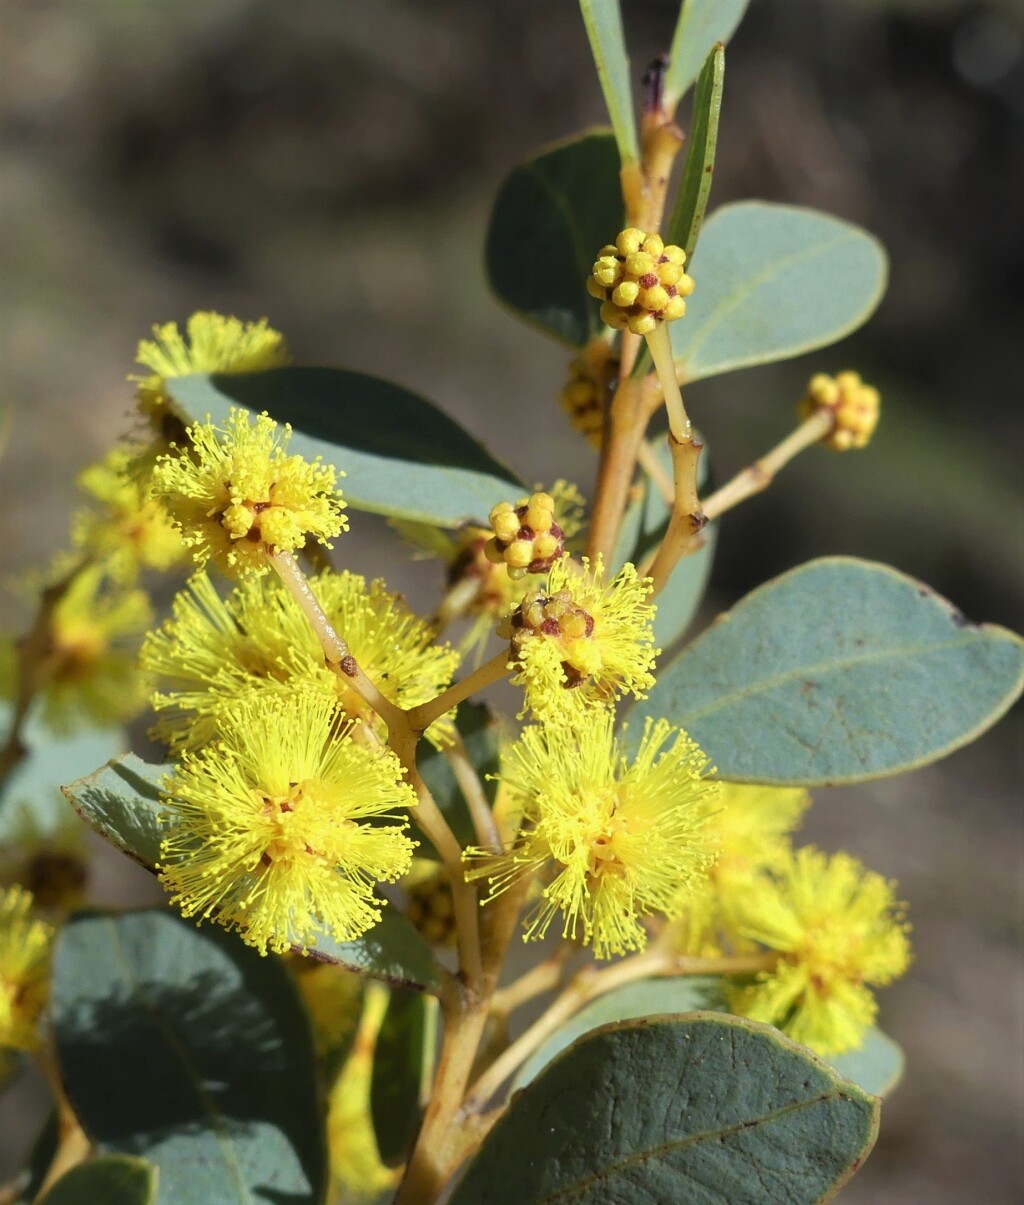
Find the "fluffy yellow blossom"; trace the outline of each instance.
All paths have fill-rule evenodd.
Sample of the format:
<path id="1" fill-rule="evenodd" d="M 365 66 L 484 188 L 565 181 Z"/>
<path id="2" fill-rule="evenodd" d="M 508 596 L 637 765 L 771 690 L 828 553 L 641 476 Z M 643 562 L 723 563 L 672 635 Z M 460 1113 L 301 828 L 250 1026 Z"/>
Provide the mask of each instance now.
<path id="1" fill-rule="evenodd" d="M 609 386 L 618 370 L 618 362 L 610 344 L 604 338 L 596 338 L 589 342 L 578 357 L 571 362 L 569 379 L 561 391 L 559 399 L 563 408 L 568 414 L 573 427 L 587 438 L 593 447 L 599 448 L 602 441 L 605 411 L 608 400 Z"/>
<path id="2" fill-rule="evenodd" d="M 554 564 L 544 588 L 528 594 L 510 618 L 512 659 L 518 668 L 512 680 L 525 688 L 527 707 L 539 718 L 562 716 L 617 699 L 626 692 L 640 696 L 653 685 L 652 667 L 659 652 L 653 645 L 654 604 L 648 601 L 651 590 L 650 579 L 640 579 L 633 564 L 626 564 L 610 582 L 605 583 L 601 557 L 592 565 L 585 557 L 581 573 L 564 559 Z"/>
<path id="3" fill-rule="evenodd" d="M 676 245 L 665 245 L 659 235 L 628 227 L 618 235 L 615 242 L 602 248 L 587 281 L 587 288 L 591 295 L 602 301 L 601 320 L 615 329 L 627 329 L 638 335 L 649 335 L 660 322 L 676 320 L 686 313 L 685 297 L 691 294 L 695 286 L 693 279 L 685 273 L 686 252 Z"/>
<path id="4" fill-rule="evenodd" d="M 681 918 L 673 927 L 680 952 L 700 957 L 714 957 L 723 953 L 721 942 L 724 935 L 734 953 L 748 945 L 736 933 L 736 903 L 759 872 L 783 863 L 789 854 L 789 834 L 797 828 L 810 802 L 809 794 L 803 789 L 724 783 L 710 808 L 706 830 L 707 839 L 719 855 L 701 891 L 693 894 L 687 902 Z"/>
<path id="5" fill-rule="evenodd" d="M 49 955 L 53 932 L 49 925 L 32 917 L 33 898 L 30 893 L 17 886 L 0 889 L 0 1048 L 11 1050 L 32 1050 L 37 1044 L 37 1021 L 46 997 L 49 968 Z"/>
<path id="6" fill-rule="evenodd" d="M 154 733 L 174 750 L 201 748 L 216 737 L 221 717 L 260 687 L 287 699 L 299 683 L 337 701 L 349 719 L 364 722 L 384 737 L 383 723 L 345 679 L 325 666 L 321 647 L 304 614 L 277 577 L 247 577 L 224 599 L 202 572 L 174 600 L 172 618 L 146 637 L 140 662 L 167 690 L 154 696 L 153 705 L 161 714 Z M 380 578 L 369 583 L 355 573 L 325 571 L 313 577 L 309 583 L 335 628 L 344 633 L 352 655 L 390 701 L 407 708 L 429 701 L 448 687 L 460 658 L 452 647 L 433 643 L 433 627 L 410 610 L 400 595 L 390 593 Z M 427 730 L 432 739 L 443 742 L 452 722 L 445 717 Z"/>
<path id="7" fill-rule="evenodd" d="M 565 551 L 565 535 L 555 518 L 555 500 L 549 493 L 536 492 L 519 500 L 514 507 L 511 503 L 503 502 L 492 508 L 489 518 L 493 535 L 485 546 L 485 554 L 494 564 L 504 563 L 511 578 L 516 579 L 528 574 L 544 574 Z"/>
<path id="8" fill-rule="evenodd" d="M 136 669 L 137 643 L 152 620 L 147 594 L 137 589 L 128 589 L 107 577 L 102 566 L 92 566 L 72 572 L 50 616 L 49 640 L 45 657 L 36 665 L 42 682 L 42 718 L 54 731 L 65 733 L 89 726 L 98 726 L 131 720 L 144 708 L 149 686 Z"/>
<path id="9" fill-rule="evenodd" d="M 809 382 L 807 394 L 797 407 L 800 417 L 806 419 L 823 407 L 832 410 L 835 420 L 835 426 L 823 442 L 832 449 L 840 451 L 863 448 L 868 444 L 878 423 L 880 414 L 880 395 L 877 389 L 862 382 L 860 375 L 852 371 L 844 371 L 834 377 L 817 373 Z"/>
<path id="10" fill-rule="evenodd" d="M 194 755 L 188 753 L 165 781 L 170 830 L 161 847 L 160 877 L 184 915 L 211 918 L 239 933 L 262 953 L 315 946 L 318 935 L 328 932 L 341 942 L 353 940 L 379 922 L 383 901 L 373 893 L 377 881 L 394 881 L 408 871 L 414 845 L 406 834 L 406 812 L 417 800 L 392 752 L 355 743 L 333 700 L 301 690 L 288 699 L 255 696 L 221 719 L 221 740 Z"/>
<path id="11" fill-rule="evenodd" d="M 130 378 L 139 383 L 139 398 L 142 411 L 155 419 L 166 400 L 162 387 L 165 380 L 194 374 L 217 373 L 229 374 L 253 372 L 287 364 L 291 358 L 283 336 L 268 326 L 266 320 L 246 322 L 212 312 L 198 312 L 189 317 L 184 335 L 174 322 L 153 326 L 153 339 L 139 342 L 136 359 L 150 373 Z"/>
<path id="12" fill-rule="evenodd" d="M 526 939 L 543 937 L 557 913 L 563 915 L 563 936 L 591 945 L 599 959 L 644 947 L 647 935 L 640 918 L 657 912 L 673 917 L 679 914 L 684 890 L 702 878 L 715 857 L 703 833 L 709 802 L 719 787 L 706 779 L 708 759 L 687 734 L 663 721 L 648 723 L 632 764 L 614 734 L 615 717 L 610 708 L 590 711 L 575 725 L 553 723 L 528 728 L 502 759 L 502 781 L 523 807 L 520 837 L 507 853 L 498 856 L 479 849 L 467 851 L 471 877 L 490 879 L 492 898 L 523 875 L 542 872 L 547 879 L 539 902 L 527 921 Z"/>
<path id="13" fill-rule="evenodd" d="M 286 455 L 292 427 L 279 425 L 264 413 L 251 420 L 247 410 L 233 409 L 224 429 L 210 423 L 192 425 L 187 431 L 192 447 L 185 453 L 160 457 L 153 472 L 152 494 L 163 503 L 201 566 L 212 557 L 230 574 L 268 569 L 268 556 L 301 548 L 310 537 L 329 546 L 329 540 L 347 528 L 341 495 L 335 490 L 336 470 L 318 459 L 311 462 L 298 455 Z"/>
<path id="14" fill-rule="evenodd" d="M 907 927 L 892 884 L 845 853 L 829 856 L 808 846 L 784 858 L 773 871 L 757 876 L 737 900 L 737 924 L 743 935 L 781 954 L 775 969 L 760 974 L 752 985 L 735 989 L 731 1003 L 736 1013 L 783 1028 L 792 1038 L 824 1054 L 839 1054 L 858 1047 L 878 1008 L 871 987 L 885 986 L 904 973 L 911 959 Z"/>
<path id="15" fill-rule="evenodd" d="M 142 569 L 166 570 L 185 560 L 186 551 L 180 535 L 162 504 L 148 496 L 148 478 L 134 471 L 137 455 L 128 449 L 119 447 L 112 450 L 103 460 L 89 467 L 80 474 L 78 484 L 103 508 L 82 511 L 73 519 L 72 540 L 76 547 L 105 562 L 108 572 L 121 580 L 132 582 Z"/>
<path id="16" fill-rule="evenodd" d="M 397 1183 L 401 1172 L 386 1168 L 380 1158 L 371 1113 L 371 1092 L 373 1061 L 377 1041 L 388 1003 L 388 990 L 381 985 L 372 983 L 367 985 L 363 1010 L 352 1052 L 330 1093 L 327 1124 L 329 1162 L 332 1184 L 331 1205 L 353 1205 L 374 1200 Z"/>

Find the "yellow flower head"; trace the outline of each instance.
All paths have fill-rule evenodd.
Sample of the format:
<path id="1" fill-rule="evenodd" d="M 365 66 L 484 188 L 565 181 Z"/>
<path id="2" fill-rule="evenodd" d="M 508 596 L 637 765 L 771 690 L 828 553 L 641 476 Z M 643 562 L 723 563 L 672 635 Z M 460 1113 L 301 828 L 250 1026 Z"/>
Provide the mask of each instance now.
<path id="1" fill-rule="evenodd" d="M 587 438 L 594 448 L 600 448 L 603 435 L 604 418 L 610 384 L 618 370 L 618 361 L 610 344 L 603 337 L 590 340 L 579 356 L 571 362 L 569 379 L 560 394 L 560 403 L 569 416 L 572 426 Z"/>
<path id="2" fill-rule="evenodd" d="M 385 1167 L 380 1158 L 371 1112 L 371 1088 L 373 1061 L 378 1037 L 388 1004 L 388 990 L 379 984 L 369 983 L 366 990 L 365 1000 L 354 1047 L 330 1094 L 327 1124 L 329 1163 L 332 1181 L 343 1202 L 370 1202 L 395 1185 L 401 1173 Z"/>
<path id="3" fill-rule="evenodd" d="M 70 732 L 84 726 L 100 726 L 132 719 L 143 709 L 149 687 L 136 668 L 137 642 L 152 620 L 147 594 L 137 589 L 128 589 L 107 577 L 102 566 L 94 566 L 75 572 L 53 610 L 50 622 L 50 643 L 44 669 L 46 686 L 43 695 L 43 718 L 56 732 Z"/>
<path id="4" fill-rule="evenodd" d="M 162 843 L 160 877 L 184 915 L 211 919 L 236 930 L 262 953 L 314 946 L 325 930 L 341 942 L 353 940 L 379 922 L 383 901 L 373 894 L 377 881 L 394 881 L 408 871 L 414 843 L 407 837 L 404 810 L 417 802 L 396 757 L 386 749 L 371 750 L 354 742 L 332 699 L 301 690 L 288 699 L 255 696 L 221 719 L 221 741 L 194 755 L 188 753 L 166 780 L 171 831 Z"/>
<path id="5" fill-rule="evenodd" d="M 228 374 L 253 372 L 288 364 L 291 358 L 282 335 L 268 326 L 267 321 L 249 322 L 211 312 L 196 312 L 187 321 L 187 334 L 182 334 L 175 322 L 153 326 L 153 340 L 141 340 L 135 357 L 141 365 L 150 370 L 148 375 L 130 377 L 138 383 L 141 409 L 152 418 L 157 418 L 166 400 L 162 386 L 165 380 L 195 374 L 218 373 Z"/>
<path id="6" fill-rule="evenodd" d="M 713 957 L 722 954 L 721 938 L 726 936 L 734 952 L 750 945 L 736 933 L 736 905 L 754 877 L 763 870 L 784 863 L 790 852 L 789 834 L 797 828 L 811 799 L 804 789 L 723 783 L 709 811 L 706 833 L 708 841 L 719 854 L 703 889 L 687 901 L 682 917 L 675 927 L 680 952 L 700 957 Z"/>
<path id="7" fill-rule="evenodd" d="M 598 959 L 643 948 L 647 935 L 640 918 L 655 912 L 678 916 L 683 889 L 700 879 L 715 858 L 703 832 L 709 801 L 719 788 L 704 777 L 709 768 L 705 755 L 683 732 L 664 721 L 648 722 L 634 762 L 630 763 L 614 733 L 615 717 L 610 709 L 594 709 L 573 725 L 548 724 L 527 729 L 502 760 L 502 781 L 521 803 L 523 819 L 519 838 L 508 853 L 496 856 L 483 850 L 467 850 L 471 878 L 488 877 L 494 897 L 522 875 L 543 871 L 550 878 L 526 928 L 526 939 L 543 937 L 556 913 L 563 914 L 563 936 L 592 945 Z"/>
<path id="8" fill-rule="evenodd" d="M 285 454 L 292 430 L 288 424 L 282 430 L 265 412 L 251 421 L 247 411 L 233 409 L 225 429 L 209 423 L 192 425 L 188 431 L 191 448 L 183 454 L 160 457 L 153 473 L 152 494 L 164 503 L 199 565 L 213 557 L 224 570 L 235 575 L 246 571 L 265 572 L 270 555 L 301 548 L 310 537 L 324 544 L 347 528 L 342 499 L 335 489 L 336 469 L 318 459 L 310 462 L 301 456 Z"/>
<path id="9" fill-rule="evenodd" d="M 149 496 L 148 474 L 145 478 L 135 471 L 136 457 L 128 448 L 114 448 L 103 460 L 83 470 L 78 479 L 79 486 L 101 505 L 103 509 L 82 511 L 75 518 L 72 531 L 74 545 L 106 563 L 109 573 L 122 581 L 134 581 L 141 569 L 167 570 L 185 559 L 186 551 L 179 532 L 175 529 L 164 506 Z"/>
<path id="10" fill-rule="evenodd" d="M 32 917 L 33 896 L 20 887 L 14 886 L 6 889 L 0 888 L 0 1049 L 31 1050 L 38 1044 L 37 1021 L 46 999 L 49 969 L 49 955 L 53 932 L 51 926 Z"/>
<path id="11" fill-rule="evenodd" d="M 510 578 L 516 579 L 528 574 L 546 573 L 565 552 L 565 535 L 555 518 L 555 500 L 549 493 L 536 492 L 528 497 L 521 498 L 515 506 L 507 502 L 498 503 L 491 511 L 489 518 L 493 535 L 485 546 L 485 555 L 496 564 L 505 564 Z"/>
<path id="12" fill-rule="evenodd" d="M 830 857 L 808 846 L 780 861 L 775 870 L 753 879 L 737 902 L 739 927 L 745 936 L 781 954 L 775 969 L 762 973 L 752 985 L 735 990 L 732 1006 L 737 1013 L 780 1027 L 794 1039 L 824 1054 L 839 1054 L 859 1046 L 878 1009 L 870 987 L 887 985 L 905 972 L 910 960 L 908 929 L 891 883 L 843 852 Z"/>
<path id="13" fill-rule="evenodd" d="M 224 600 L 205 574 L 197 574 L 173 602 L 173 617 L 146 637 L 140 661 L 168 690 L 153 697 L 153 706 L 162 713 L 154 734 L 176 751 L 201 748 L 216 737 L 222 715 L 228 714 L 257 688 L 288 698 L 300 684 L 337 702 L 350 720 L 364 722 L 384 737 L 384 724 L 343 677 L 326 668 L 320 646 L 307 620 L 285 586 L 275 577 L 248 577 Z M 324 571 L 309 582 L 334 627 L 343 632 L 353 656 L 388 699 L 407 709 L 428 701 L 446 689 L 459 663 L 459 654 L 449 646 L 433 644 L 433 629 L 378 579 L 370 583 L 356 573 Z M 445 717 L 427 730 L 432 739 L 443 742 L 452 722 Z"/>
<path id="14" fill-rule="evenodd" d="M 649 335 L 661 321 L 673 321 L 686 313 L 685 297 L 691 294 L 695 286 L 693 279 L 685 273 L 686 252 L 676 245 L 665 245 L 657 234 L 649 234 L 634 228 L 627 228 L 618 235 L 615 242 L 602 248 L 587 281 L 588 293 L 602 301 L 601 320 L 615 329 L 627 329 L 638 335 Z"/>
<path id="15" fill-rule="evenodd" d="M 654 605 L 646 600 L 651 592 L 650 579 L 640 579 L 633 564 L 627 564 L 606 585 L 600 556 L 593 565 L 584 557 L 582 574 L 565 559 L 554 564 L 545 587 L 526 596 L 511 618 L 512 659 L 519 668 L 512 680 L 526 689 L 526 705 L 539 718 L 575 713 L 595 703 L 606 703 L 629 691 L 641 697 L 653 684 L 652 668 L 659 651 L 653 646 Z"/>
<path id="16" fill-rule="evenodd" d="M 878 424 L 880 413 L 880 392 L 875 388 L 863 383 L 859 374 L 852 371 L 844 371 L 834 377 L 817 373 L 809 382 L 807 395 L 799 402 L 798 413 L 804 420 L 824 407 L 833 411 L 835 426 L 823 441 L 828 447 L 838 451 L 863 448 L 868 444 Z"/>

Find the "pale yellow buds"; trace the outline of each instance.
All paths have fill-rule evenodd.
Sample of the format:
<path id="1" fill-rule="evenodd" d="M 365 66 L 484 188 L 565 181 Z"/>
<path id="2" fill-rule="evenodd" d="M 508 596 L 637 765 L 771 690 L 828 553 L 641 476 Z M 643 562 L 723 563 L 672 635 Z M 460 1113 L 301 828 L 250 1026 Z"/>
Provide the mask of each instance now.
<path id="1" fill-rule="evenodd" d="M 513 505 L 507 502 L 498 503 L 491 511 L 489 520 L 494 534 L 485 547 L 486 556 L 494 564 L 506 564 L 510 578 L 516 579 L 528 573 L 545 573 L 564 552 L 564 532 L 554 518 L 555 502 L 549 493 L 537 492 Z"/>
<path id="2" fill-rule="evenodd" d="M 683 249 L 674 245 L 666 246 L 658 235 L 645 233 L 635 228 L 627 228 L 618 235 L 615 243 L 603 247 L 587 281 L 588 292 L 602 302 L 601 320 L 615 329 L 626 329 L 638 335 L 649 335 L 660 322 L 673 320 L 683 316 L 686 310 L 685 298 L 693 291 L 695 281 L 683 271 L 687 256 Z"/>
<path id="3" fill-rule="evenodd" d="M 834 377 L 817 373 L 809 382 L 807 395 L 799 403 L 799 415 L 805 419 L 823 409 L 831 410 L 836 424 L 823 441 L 830 448 L 841 451 L 866 447 L 878 423 L 880 412 L 880 395 L 877 389 L 863 383 L 859 373 L 845 370 Z"/>

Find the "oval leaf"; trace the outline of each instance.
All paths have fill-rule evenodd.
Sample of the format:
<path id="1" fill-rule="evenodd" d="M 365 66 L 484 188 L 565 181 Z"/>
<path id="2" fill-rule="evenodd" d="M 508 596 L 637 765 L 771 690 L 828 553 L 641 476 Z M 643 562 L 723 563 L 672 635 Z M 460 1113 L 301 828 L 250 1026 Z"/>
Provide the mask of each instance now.
<path id="1" fill-rule="evenodd" d="M 498 297 L 525 319 L 570 345 L 581 346 L 602 331 L 598 302 L 587 293 L 586 282 L 599 249 L 616 235 L 622 224 L 623 205 L 618 180 L 618 153 L 611 133 L 592 132 L 553 147 L 515 168 L 502 184 L 494 206 L 487 235 L 485 255 L 490 285 Z"/>
<path id="2" fill-rule="evenodd" d="M 143 1155 L 159 1168 L 161 1205 L 253 1204 L 254 1200 L 318 1204 L 325 1189 L 326 1159 L 311 1032 L 293 981 L 280 959 L 262 956 L 222 929 L 199 929 L 168 912 L 149 910 L 121 915 L 79 914 L 60 932 L 55 951 L 51 1010 L 62 1079 L 78 1120 L 101 1152 Z"/>
<path id="3" fill-rule="evenodd" d="M 490 1132 L 451 1199 L 453 1205 L 527 1205 L 556 1201 L 576 1205 L 649 1205 L 652 1201 L 706 1205 L 727 1200 L 730 1205 L 812 1205 L 835 1191 L 863 1162 L 877 1135 L 878 1102 L 770 1028 L 716 1014 L 693 1014 L 680 1020 L 658 1018 L 612 1026 L 584 1038 L 558 1057 L 512 1104 Z"/>
<path id="4" fill-rule="evenodd" d="M 716 763 L 718 774 L 725 780 L 793 785 L 854 782 L 901 772 L 931 762 L 977 737 L 1007 710 L 1024 685 L 1024 642 L 1006 629 L 972 623 L 932 590 L 886 566 L 838 556 L 810 562 L 753 591 L 662 670 L 649 696 L 631 711 L 630 732 L 639 733 L 643 716 L 664 717 L 686 729 Z"/>
<path id="5" fill-rule="evenodd" d="M 40 1200 L 40 1205 L 151 1205 L 156 1199 L 157 1176 L 155 1168 L 144 1159 L 125 1156 L 104 1156 L 76 1166 L 64 1175 Z"/>
<path id="6" fill-rule="evenodd" d="M 887 1035 L 876 1027 L 871 1027 L 867 1032 L 862 1046 L 858 1049 L 839 1056 L 831 1056 L 828 1061 L 845 1078 L 857 1084 L 867 1092 L 879 1097 L 888 1096 L 902 1080 L 905 1059 L 901 1047 Z"/>
<path id="7" fill-rule="evenodd" d="M 638 160 L 638 142 L 633 107 L 629 60 L 626 50 L 619 0 L 580 0 L 580 6 L 602 90 L 609 113 L 622 163 Z"/>
<path id="8" fill-rule="evenodd" d="M 316 946 L 308 951 L 310 957 L 398 986 L 438 994 L 441 989 L 441 971 L 429 948 L 409 920 L 392 905 L 388 904 L 382 909 L 382 921 L 355 941 L 346 943 L 337 942 L 327 934 L 318 935 Z"/>
<path id="9" fill-rule="evenodd" d="M 690 976 L 686 977 L 651 979 L 625 985 L 598 998 L 580 1010 L 571 1020 L 544 1042 L 520 1068 L 512 1083 L 512 1091 L 525 1088 L 556 1056 L 582 1036 L 608 1023 L 641 1018 L 656 1014 L 684 1013 L 717 1008 L 723 1000 L 720 981 L 711 977 Z"/>
<path id="10" fill-rule="evenodd" d="M 672 42 L 664 85 L 665 104 L 668 111 L 673 112 L 686 91 L 697 77 L 715 43 L 728 41 L 744 14 L 750 0 L 685 0 L 682 6 Z"/>
<path id="11" fill-rule="evenodd" d="M 347 474 L 340 483 L 348 505 L 355 509 L 446 527 L 488 514 L 491 507 L 521 485 L 513 473 L 448 416 L 425 399 L 393 383 L 358 372 L 322 367 L 287 367 L 249 374 L 196 375 L 167 380 L 166 388 L 188 420 L 225 422 L 233 405 L 268 414 L 278 422 L 291 424 L 294 431 L 289 450 L 310 458 L 318 455 Z"/>
<path id="12" fill-rule="evenodd" d="M 886 253 L 879 242 L 859 227 L 808 209 L 757 202 L 745 202 L 719 208 L 705 224 L 693 272 L 698 286 L 689 301 L 685 318 L 670 325 L 670 336 L 683 380 L 691 381 L 752 365 L 784 359 L 836 342 L 866 321 L 883 295 L 887 271 Z"/>
<path id="13" fill-rule="evenodd" d="M 689 147 L 675 205 L 669 223 L 666 241 L 684 247 L 688 260 L 692 257 L 703 223 L 711 188 L 724 84 L 725 54 L 723 45 L 719 43 L 712 47 L 698 80 L 695 95 L 693 120 Z"/>

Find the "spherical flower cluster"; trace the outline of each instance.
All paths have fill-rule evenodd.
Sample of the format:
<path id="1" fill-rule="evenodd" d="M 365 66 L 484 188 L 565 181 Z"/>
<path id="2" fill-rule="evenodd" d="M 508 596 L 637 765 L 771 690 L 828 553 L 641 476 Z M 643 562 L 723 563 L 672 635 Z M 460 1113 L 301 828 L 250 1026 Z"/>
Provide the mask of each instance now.
<path id="1" fill-rule="evenodd" d="M 435 863 L 417 859 L 414 863 L 412 872 L 403 883 L 408 897 L 406 916 L 425 939 L 431 944 L 452 947 L 456 944 L 456 928 L 453 899 L 450 880 L 444 868 Z"/>
<path id="2" fill-rule="evenodd" d="M 569 416 L 573 427 L 587 438 L 593 447 L 600 448 L 603 436 L 604 419 L 608 396 L 608 386 L 617 369 L 617 362 L 611 345 L 602 337 L 589 342 L 578 357 L 571 362 L 569 379 L 559 395 L 560 403 Z"/>
<path id="3" fill-rule="evenodd" d="M 224 429 L 208 422 L 189 427 L 190 450 L 159 458 L 153 473 L 152 493 L 165 506 L 200 565 L 212 557 L 227 573 L 266 572 L 269 556 L 301 548 L 310 537 L 324 544 L 347 528 L 341 495 L 335 491 L 336 469 L 318 459 L 311 462 L 298 455 L 285 455 L 292 429 L 287 425 L 282 429 L 264 412 L 252 422 L 246 410 L 233 409 Z"/>
<path id="4" fill-rule="evenodd" d="M 507 502 L 501 502 L 491 509 L 489 519 L 493 535 L 485 547 L 485 555 L 495 564 L 504 563 L 511 578 L 516 579 L 528 574 L 545 573 L 565 551 L 564 532 L 555 519 L 555 501 L 549 493 L 536 492 L 527 498 L 520 499 L 515 506 Z"/>
<path id="5" fill-rule="evenodd" d="M 734 990 L 732 1006 L 739 1014 L 783 1028 L 792 1038 L 826 1055 L 843 1053 L 859 1046 L 878 1009 L 870 987 L 887 985 L 904 973 L 911 959 L 907 927 L 892 884 L 844 852 L 829 856 L 808 846 L 782 859 L 773 871 L 755 877 L 736 901 L 738 930 L 747 938 L 780 953 L 773 970 L 760 974 L 752 985 Z"/>
<path id="6" fill-rule="evenodd" d="M 417 801 L 393 752 L 356 743 L 334 702 L 315 692 L 298 690 L 290 700 L 257 695 L 221 719 L 221 740 L 195 754 L 187 753 L 165 781 L 169 831 L 161 845 L 160 878 L 185 916 L 208 918 L 236 931 L 261 952 L 311 948 L 325 932 L 342 942 L 352 941 L 379 922 L 384 901 L 375 892 L 377 881 L 395 881 L 408 871 L 414 845 L 406 834 L 407 812 Z"/>
<path id="7" fill-rule="evenodd" d="M 875 388 L 863 383 L 859 373 L 845 370 L 834 377 L 817 373 L 809 382 L 807 394 L 798 407 L 800 417 L 806 419 L 824 407 L 830 409 L 834 415 L 835 425 L 823 442 L 832 449 L 840 451 L 863 448 L 868 444 L 878 424 L 880 413 L 880 392 Z"/>
<path id="8" fill-rule="evenodd" d="M 654 606 L 648 599 L 652 589 L 649 579 L 640 579 L 634 566 L 627 563 L 609 583 L 604 581 L 603 562 L 599 556 L 593 565 L 584 557 L 582 573 L 565 560 L 555 563 L 543 589 L 529 593 L 513 613 L 506 631 L 511 639 L 512 662 L 518 667 L 512 680 L 525 688 L 527 706 L 539 719 L 560 718 L 590 706 L 610 703 L 626 692 L 641 696 L 655 683 L 651 672 L 658 652 L 653 643 Z"/>
<path id="9" fill-rule="evenodd" d="M 468 850 L 469 877 L 489 879 L 492 897 L 523 876 L 541 873 L 547 882 L 526 926 L 525 939 L 543 938 L 556 914 L 563 916 L 563 936 L 584 942 L 601 959 L 644 948 L 647 934 L 640 918 L 656 913 L 677 916 L 687 889 L 699 881 L 715 858 L 703 833 L 709 804 L 719 787 L 704 776 L 709 772 L 707 757 L 683 732 L 664 721 L 648 723 L 632 764 L 614 734 L 615 716 L 609 707 L 586 712 L 578 725 L 547 724 L 528 728 L 502 759 L 502 783 L 517 800 L 523 814 L 519 838 L 506 853 L 497 855 L 481 849 Z"/>
<path id="10" fill-rule="evenodd" d="M 172 617 L 144 640 L 140 662 L 166 690 L 154 696 L 153 705 L 161 715 L 153 733 L 175 751 L 202 748 L 216 738 L 221 719 L 257 690 L 288 699 L 299 686 L 318 691 L 341 707 L 349 720 L 366 724 L 380 737 L 387 735 L 383 723 L 344 677 L 326 667 L 318 641 L 297 603 L 277 577 L 248 576 L 224 599 L 205 574 L 198 574 L 174 600 Z M 390 701 L 407 708 L 426 702 L 446 688 L 459 664 L 459 654 L 449 646 L 435 644 L 431 625 L 413 613 L 400 596 L 389 592 L 381 579 L 370 582 L 355 573 L 326 571 L 312 578 L 310 585 L 332 624 L 345 634 L 352 655 Z M 427 731 L 430 739 L 443 741 L 451 723 L 442 718 Z"/>
<path id="11" fill-rule="evenodd" d="M 38 1045 L 37 1021 L 46 998 L 50 949 L 53 933 L 51 926 L 32 917 L 33 896 L 17 885 L 6 889 L 0 888 L 0 1049 L 15 1050 L 32 1050 Z"/>
<path id="12" fill-rule="evenodd" d="M 676 245 L 665 245 L 657 234 L 647 234 L 635 228 L 627 228 L 618 235 L 615 242 L 602 248 L 586 283 L 589 293 L 603 302 L 601 309 L 601 320 L 615 329 L 627 329 L 637 335 L 649 335 L 660 322 L 681 318 L 686 312 L 685 298 L 693 292 L 696 283 L 685 272 L 686 252 Z"/>

